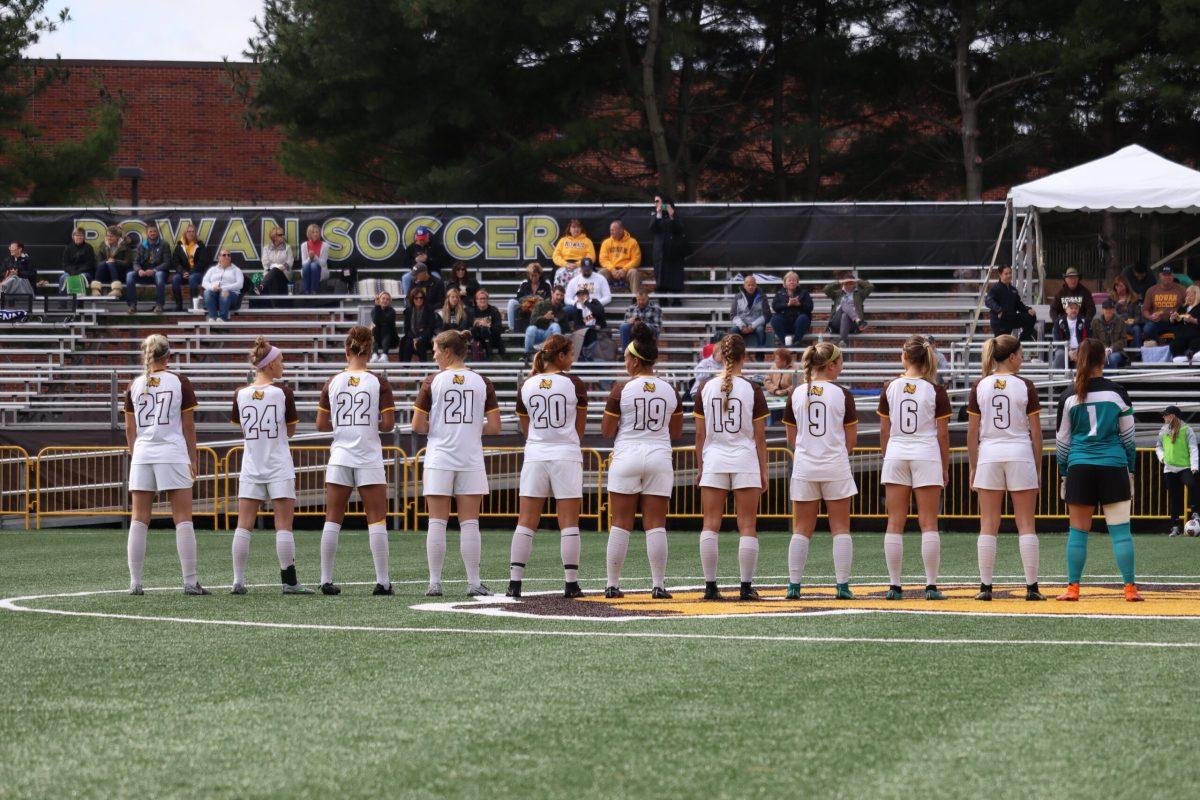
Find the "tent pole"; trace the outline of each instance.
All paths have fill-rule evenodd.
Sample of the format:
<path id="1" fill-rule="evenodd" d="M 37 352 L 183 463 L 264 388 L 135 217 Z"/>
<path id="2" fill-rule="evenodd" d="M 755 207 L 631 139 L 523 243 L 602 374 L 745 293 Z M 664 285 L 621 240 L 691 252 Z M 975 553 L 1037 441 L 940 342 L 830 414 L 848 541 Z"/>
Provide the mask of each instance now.
<path id="1" fill-rule="evenodd" d="M 991 273 L 995 267 L 1002 242 L 1009 223 L 1012 207 L 1011 201 L 1006 201 L 1004 218 L 993 251 L 989 265 L 981 281 L 977 297 L 976 306 L 971 316 L 968 328 L 968 336 L 965 343 L 964 366 L 969 366 L 971 362 L 971 352 L 978 325 L 979 317 L 985 306 L 984 302 Z"/>
<path id="2" fill-rule="evenodd" d="M 1156 268 L 1200 242 L 1200 237 L 1196 237 L 1165 256 L 1161 258 L 1149 267 L 1148 271 Z"/>

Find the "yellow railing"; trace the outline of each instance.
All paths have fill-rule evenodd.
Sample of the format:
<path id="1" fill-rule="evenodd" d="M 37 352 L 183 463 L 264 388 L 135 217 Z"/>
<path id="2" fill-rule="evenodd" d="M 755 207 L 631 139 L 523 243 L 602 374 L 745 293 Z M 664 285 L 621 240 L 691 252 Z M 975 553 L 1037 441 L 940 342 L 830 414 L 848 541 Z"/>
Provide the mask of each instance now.
<path id="1" fill-rule="evenodd" d="M 23 519 L 25 528 L 29 529 L 30 515 L 30 477 L 29 472 L 31 463 L 28 452 L 24 448 L 17 446 L 0 446 L 0 516 L 15 516 Z"/>

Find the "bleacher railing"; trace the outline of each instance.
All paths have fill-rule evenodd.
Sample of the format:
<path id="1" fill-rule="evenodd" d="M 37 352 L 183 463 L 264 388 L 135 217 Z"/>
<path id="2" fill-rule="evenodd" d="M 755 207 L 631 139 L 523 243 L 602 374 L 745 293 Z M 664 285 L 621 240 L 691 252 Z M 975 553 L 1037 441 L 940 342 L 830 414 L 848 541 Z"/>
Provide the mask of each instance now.
<path id="1" fill-rule="evenodd" d="M 128 518 L 131 512 L 128 487 L 129 457 L 125 447 L 45 447 L 34 457 L 18 446 L 0 446 L 0 517 L 40 527 L 46 518 L 78 518 L 82 522 Z M 213 527 L 233 528 L 238 515 L 238 480 L 244 449 L 233 446 L 222 459 L 211 447 L 198 448 L 199 468 L 193 490 L 193 516 L 212 518 Z M 402 448 L 386 447 L 384 451 L 389 493 L 389 522 L 393 530 L 422 530 L 427 511 L 420 491 L 424 449 L 410 457 Z M 519 510 L 519 478 L 524 451 L 515 447 L 485 447 L 484 459 L 490 486 L 480 516 L 489 519 L 514 519 Z M 296 470 L 296 516 L 323 517 L 328 446 L 296 446 L 291 448 Z M 887 518 L 880 479 L 882 456 L 879 447 L 856 448 L 850 459 L 858 490 L 851 504 L 851 516 L 862 520 Z M 1132 517 L 1141 520 L 1169 519 L 1163 472 L 1152 448 L 1139 448 Z M 697 520 L 702 517 L 695 448 L 683 447 L 672 450 L 676 484 L 667 513 L 672 520 Z M 609 501 L 605 478 L 612 456 L 587 447 L 583 451 L 584 489 L 581 517 L 603 532 L 608 522 Z M 787 448 L 768 448 L 768 483 L 760 502 L 759 519 L 784 521 L 792 516 L 789 488 L 793 456 Z M 969 487 L 970 469 L 965 448 L 953 448 L 941 516 L 948 519 L 968 519 L 978 516 L 977 496 Z M 1059 470 L 1052 449 L 1043 452 L 1042 485 L 1035 516 L 1040 519 L 1065 519 L 1068 510 L 1058 493 Z M 170 503 L 165 498 L 154 505 L 155 515 L 170 516 Z M 353 498 L 348 513 L 362 515 L 361 501 Z M 551 498 L 544 510 L 544 519 L 553 520 L 554 503 Z M 1011 518 L 1011 503 L 1005 498 L 1004 517 Z M 270 515 L 270 505 L 261 506 L 258 515 Z M 734 518 L 731 500 L 723 516 Z"/>

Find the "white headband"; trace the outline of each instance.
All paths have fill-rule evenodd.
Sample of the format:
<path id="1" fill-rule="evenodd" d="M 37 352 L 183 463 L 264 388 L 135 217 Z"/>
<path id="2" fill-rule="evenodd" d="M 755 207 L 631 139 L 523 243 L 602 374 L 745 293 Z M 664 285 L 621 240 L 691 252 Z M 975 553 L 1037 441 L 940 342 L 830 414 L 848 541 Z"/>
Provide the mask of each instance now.
<path id="1" fill-rule="evenodd" d="M 269 351 L 260 361 L 255 364 L 256 369 L 263 369 L 278 358 L 282 356 L 282 352 L 279 348 L 272 346 Z"/>

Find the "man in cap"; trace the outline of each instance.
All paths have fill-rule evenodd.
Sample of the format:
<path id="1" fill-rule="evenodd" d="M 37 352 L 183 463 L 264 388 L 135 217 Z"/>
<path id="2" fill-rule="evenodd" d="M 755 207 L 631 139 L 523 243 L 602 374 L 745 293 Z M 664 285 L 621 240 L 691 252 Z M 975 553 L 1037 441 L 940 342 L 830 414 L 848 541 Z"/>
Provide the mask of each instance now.
<path id="1" fill-rule="evenodd" d="M 1065 270 L 1063 282 L 1050 305 L 1050 314 L 1052 321 L 1056 323 L 1059 319 L 1065 315 L 1065 309 L 1068 303 L 1073 301 L 1079 304 L 1083 320 L 1088 323 L 1095 316 L 1096 308 L 1090 289 L 1081 282 L 1079 272 L 1074 266 Z"/>
<path id="2" fill-rule="evenodd" d="M 1100 314 L 1091 321 L 1090 332 L 1091 337 L 1101 342 L 1105 348 L 1106 367 L 1119 368 L 1127 365 L 1127 359 L 1124 353 L 1126 338 L 1125 324 L 1123 319 L 1115 313 L 1116 303 L 1110 297 L 1103 301 Z"/>
<path id="3" fill-rule="evenodd" d="M 441 281 L 440 273 L 449 264 L 449 257 L 443 246 L 436 240 L 430 227 L 422 225 L 416 228 L 414 239 L 404 250 L 404 265 L 407 271 L 402 278 L 402 285 L 406 297 L 409 293 L 417 264 L 424 264 L 431 276 Z"/>
<path id="4" fill-rule="evenodd" d="M 1172 268 L 1168 265 L 1160 268 L 1158 283 L 1146 292 L 1143 308 L 1143 318 L 1147 321 L 1143 333 L 1143 344 L 1152 339 L 1156 342 L 1165 333 L 1171 330 L 1173 316 L 1183 304 L 1186 291 L 1175 279 Z"/>

